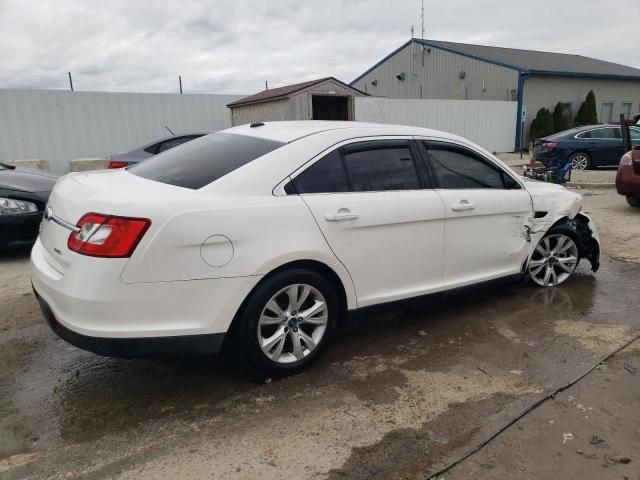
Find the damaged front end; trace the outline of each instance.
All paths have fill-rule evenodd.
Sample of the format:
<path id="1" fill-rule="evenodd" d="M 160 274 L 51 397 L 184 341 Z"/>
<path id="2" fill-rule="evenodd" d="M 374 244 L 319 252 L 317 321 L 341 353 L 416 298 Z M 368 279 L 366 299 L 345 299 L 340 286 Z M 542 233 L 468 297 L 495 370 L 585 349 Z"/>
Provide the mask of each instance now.
<path id="1" fill-rule="evenodd" d="M 594 273 L 599 269 L 600 243 L 596 226 L 590 217 L 581 211 L 583 200 L 582 196 L 563 187 L 547 183 L 526 181 L 527 189 L 531 195 L 535 214 L 529 220 L 527 228 L 527 238 L 531 243 L 530 253 L 527 264 L 535 247 L 549 230 L 555 226 L 560 225 L 567 226 L 574 230 L 579 240 L 580 257 L 588 259 L 591 264 Z M 523 270 L 527 268 L 525 263 Z"/>

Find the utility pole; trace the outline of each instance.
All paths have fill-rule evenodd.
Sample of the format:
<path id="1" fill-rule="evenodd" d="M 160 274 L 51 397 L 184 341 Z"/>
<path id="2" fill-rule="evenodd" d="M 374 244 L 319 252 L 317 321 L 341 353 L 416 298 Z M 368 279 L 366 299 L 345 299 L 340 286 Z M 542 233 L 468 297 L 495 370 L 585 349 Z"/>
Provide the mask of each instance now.
<path id="1" fill-rule="evenodd" d="M 265 90 L 268 90 L 268 81 L 265 81 Z"/>
<path id="2" fill-rule="evenodd" d="M 69 81 L 70 89 L 73 93 L 74 89 L 74 88 L 71 74 L 72 73 L 68 72 L 68 77 Z"/>
<path id="3" fill-rule="evenodd" d="M 422 0 L 421 3 L 421 39 L 424 40 L 425 29 L 424 22 L 424 0 Z"/>
<path id="4" fill-rule="evenodd" d="M 414 36 L 414 25 L 411 25 L 411 38 L 415 37 Z"/>
<path id="5" fill-rule="evenodd" d="M 179 82 L 179 90 L 180 94 L 183 94 L 182 80 L 181 75 L 178 76 Z"/>

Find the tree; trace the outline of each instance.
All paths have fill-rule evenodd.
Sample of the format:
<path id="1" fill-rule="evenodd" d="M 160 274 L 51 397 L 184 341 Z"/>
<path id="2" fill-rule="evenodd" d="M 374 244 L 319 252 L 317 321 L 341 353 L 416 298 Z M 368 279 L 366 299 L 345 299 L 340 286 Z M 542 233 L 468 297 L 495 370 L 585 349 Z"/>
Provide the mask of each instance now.
<path id="1" fill-rule="evenodd" d="M 560 132 L 569 129 L 571 126 L 571 119 L 563 104 L 560 102 L 558 102 L 555 107 L 553 112 L 553 116 L 554 132 Z"/>
<path id="2" fill-rule="evenodd" d="M 530 129 L 530 137 L 531 141 L 550 135 L 554 133 L 554 121 L 553 116 L 550 110 L 546 108 L 542 108 L 537 112 L 536 116 L 532 122 Z"/>
<path id="3" fill-rule="evenodd" d="M 598 123 L 596 107 L 596 101 L 595 96 L 592 90 L 587 94 L 585 101 L 580 105 L 575 121 L 575 125 L 590 125 Z"/>

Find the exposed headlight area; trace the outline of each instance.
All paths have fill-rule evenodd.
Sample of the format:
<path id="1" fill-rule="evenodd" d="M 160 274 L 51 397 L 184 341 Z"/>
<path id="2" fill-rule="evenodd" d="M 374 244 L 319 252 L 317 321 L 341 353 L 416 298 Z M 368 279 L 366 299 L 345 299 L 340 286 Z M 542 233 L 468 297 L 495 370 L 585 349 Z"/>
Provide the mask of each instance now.
<path id="1" fill-rule="evenodd" d="M 33 213 L 38 211 L 37 205 L 35 203 L 27 201 L 8 198 L 0 197 L 0 215 L 13 215 Z"/>

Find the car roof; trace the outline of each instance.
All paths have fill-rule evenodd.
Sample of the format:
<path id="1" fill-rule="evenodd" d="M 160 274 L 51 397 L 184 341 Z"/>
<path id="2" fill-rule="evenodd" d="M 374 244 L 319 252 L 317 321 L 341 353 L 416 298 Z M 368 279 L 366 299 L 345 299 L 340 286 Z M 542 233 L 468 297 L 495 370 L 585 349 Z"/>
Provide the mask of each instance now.
<path id="1" fill-rule="evenodd" d="M 221 133 L 230 133 L 257 137 L 285 143 L 289 143 L 307 136 L 327 131 L 343 129 L 370 129 L 372 134 L 377 135 L 414 135 L 435 136 L 443 138 L 460 139 L 455 135 L 435 130 L 412 126 L 383 124 L 349 121 L 328 121 L 310 120 L 308 121 L 283 121 L 263 122 L 259 124 L 248 124 L 234 127 L 221 131 Z"/>

